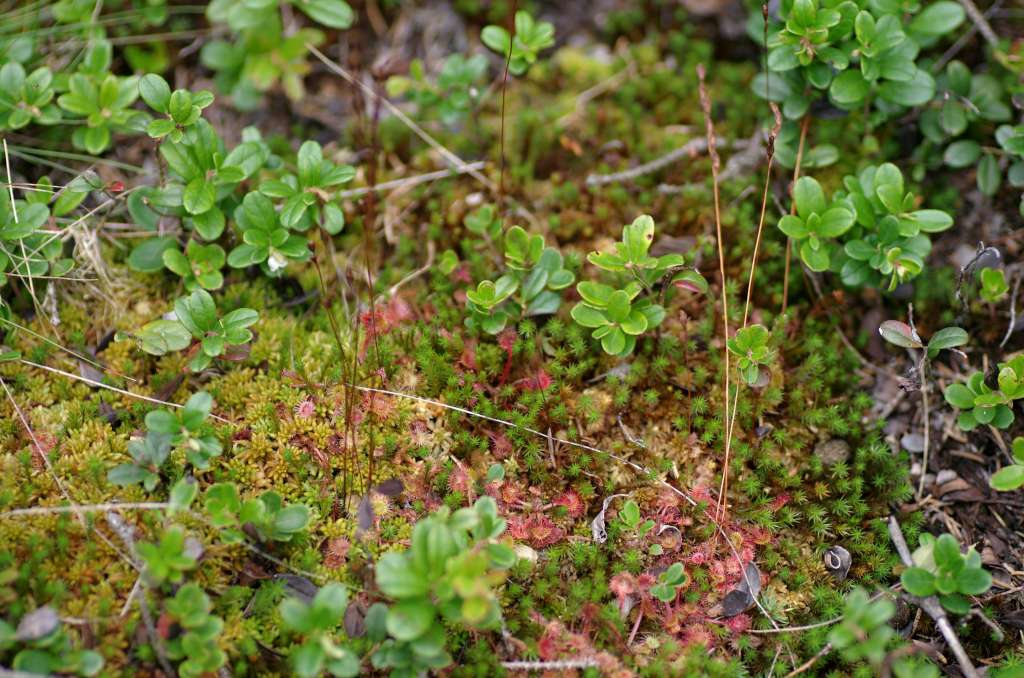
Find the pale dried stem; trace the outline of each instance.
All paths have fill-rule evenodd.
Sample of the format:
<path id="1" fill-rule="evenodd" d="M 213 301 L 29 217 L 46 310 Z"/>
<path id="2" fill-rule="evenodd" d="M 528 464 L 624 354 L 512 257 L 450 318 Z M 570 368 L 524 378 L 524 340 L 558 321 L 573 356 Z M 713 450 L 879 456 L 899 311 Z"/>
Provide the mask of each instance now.
<path id="1" fill-rule="evenodd" d="M 705 121 L 708 153 L 711 159 L 717 249 L 720 269 L 722 317 L 724 332 L 723 342 L 724 384 L 723 394 L 725 411 L 723 420 L 726 424 L 725 449 L 725 456 L 722 466 L 722 479 L 716 506 L 716 518 L 723 520 L 727 514 L 727 501 L 728 479 L 731 448 L 731 438 L 728 424 L 730 420 L 730 363 L 727 345 L 730 336 L 728 315 L 727 282 L 724 255 L 724 242 L 722 233 L 719 184 L 720 159 L 716 147 L 716 140 L 711 111 L 711 106 L 705 82 L 706 71 L 702 63 L 697 65 L 700 101 Z"/>
<path id="2" fill-rule="evenodd" d="M 964 675 L 968 678 L 979 678 L 980 675 L 964 649 L 950 623 L 948 616 L 935 595 L 924 598 L 913 598 L 921 610 L 932 618 L 957 660 Z M 890 536 L 904 565 L 912 568 L 913 562 L 910 551 L 898 522 L 894 516 L 890 516 L 888 523 Z"/>
<path id="3" fill-rule="evenodd" d="M 802 123 L 794 169 L 792 183 L 794 187 L 800 176 L 800 172 L 806 137 L 810 120 L 809 116 L 805 114 Z M 788 302 L 788 294 L 791 265 L 792 251 L 792 239 L 787 237 L 787 242 L 784 273 L 783 288 L 783 296 L 781 310 L 781 315 L 786 313 Z M 791 201 L 790 214 L 795 214 L 796 207 L 795 200 Z"/>

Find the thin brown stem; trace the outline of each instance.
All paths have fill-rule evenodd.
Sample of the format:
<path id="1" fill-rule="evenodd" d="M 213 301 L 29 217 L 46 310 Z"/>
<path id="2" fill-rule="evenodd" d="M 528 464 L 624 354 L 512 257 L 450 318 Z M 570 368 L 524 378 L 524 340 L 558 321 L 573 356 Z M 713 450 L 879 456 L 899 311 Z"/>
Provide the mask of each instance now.
<path id="1" fill-rule="evenodd" d="M 762 202 L 749 276 L 742 324 L 743 328 L 747 325 L 752 296 L 759 253 L 765 220 L 774 156 L 774 143 L 781 126 L 781 115 L 775 103 L 770 103 L 775 117 L 775 125 L 770 134 L 768 142 L 766 175 L 762 198 Z"/>
<path id="2" fill-rule="evenodd" d="M 792 182 L 794 187 L 800 176 L 800 172 L 806 137 L 810 120 L 810 115 L 805 115 L 802 121 L 800 134 Z M 787 237 L 787 242 L 783 286 L 783 296 L 781 310 L 781 314 L 785 314 L 788 303 L 788 294 L 792 252 L 792 240 Z M 791 203 L 790 214 L 795 214 L 796 206 L 794 198 Z"/>
<path id="3" fill-rule="evenodd" d="M 353 348 L 352 352 L 353 360 L 350 367 L 337 321 L 332 310 L 327 303 L 328 296 L 326 283 L 322 268 L 319 261 L 321 252 L 325 248 L 321 239 L 320 246 L 314 248 L 314 254 L 312 262 L 316 270 L 321 291 L 320 298 L 321 305 L 327 315 L 330 327 L 338 350 L 344 381 L 350 384 L 358 381 L 355 366 L 355 362 L 358 351 L 358 322 L 354 323 L 356 334 L 353 340 Z M 346 388 L 344 397 L 345 429 L 342 448 L 342 501 L 347 511 L 348 485 L 348 480 L 350 469 L 349 459 L 355 447 L 355 435 L 352 431 L 352 445 L 348 441 L 352 425 L 352 388 Z M 352 370 L 346 374 L 346 368 Z"/>
<path id="4" fill-rule="evenodd" d="M 782 124 L 782 115 L 774 102 L 769 102 L 774 118 L 774 125 L 769 134 L 766 146 L 767 167 L 758 226 L 749 275 L 742 324 L 743 328 L 747 327 L 751 303 L 759 252 L 765 220 L 775 149 L 775 143 Z M 738 409 L 739 388 L 737 388 L 733 401 L 731 410 L 732 416 L 727 422 L 727 436 L 730 441 L 733 435 Z"/>
<path id="5" fill-rule="evenodd" d="M 803 673 L 811 668 L 823 657 L 829 653 L 832 649 L 831 643 L 826 643 L 818 652 L 803 664 L 786 675 L 785 678 L 792 678 Z"/>
<path id="6" fill-rule="evenodd" d="M 720 159 L 716 147 L 716 139 L 712 117 L 710 100 L 705 83 L 706 71 L 703 64 L 697 64 L 700 100 L 705 122 L 708 152 L 710 157 L 713 183 L 714 211 L 716 230 L 716 236 L 721 282 L 721 301 L 724 332 L 723 350 L 724 372 L 724 423 L 726 421 L 725 456 L 722 468 L 722 480 L 716 506 L 716 519 L 723 520 L 727 512 L 726 494 L 728 487 L 728 478 L 731 447 L 731 440 L 728 434 L 728 423 L 730 419 L 729 395 L 730 391 L 730 362 L 726 345 L 729 338 L 728 299 L 727 284 L 724 256 L 724 243 L 722 231 L 719 184 Z"/>
<path id="7" fill-rule="evenodd" d="M 368 339 L 372 340 L 377 367 L 372 371 L 378 374 L 378 382 L 380 386 L 385 386 L 383 378 L 379 373 L 381 366 L 375 295 L 375 286 L 371 263 L 372 246 L 374 241 L 372 230 L 375 224 L 376 202 L 377 197 L 375 191 L 366 195 L 363 202 L 365 210 L 363 229 L 363 242 L 364 268 L 370 308 Z M 371 146 L 373 161 L 370 165 L 369 184 L 376 185 L 378 157 L 380 151 L 379 140 L 379 120 L 381 109 L 381 98 L 379 90 L 379 84 L 375 83 L 374 90 L 374 104 L 371 133 Z M 374 430 L 371 425 L 366 482 L 366 492 L 373 485 L 374 471 Z M 370 410 L 373 409 L 372 400 L 374 396 L 371 396 Z M 353 374 L 353 379 L 358 376 Z"/>
<path id="8" fill-rule="evenodd" d="M 925 482 L 928 470 L 930 439 L 930 412 L 928 394 L 928 361 L 926 356 L 922 361 L 921 366 L 921 387 L 923 414 L 923 439 L 922 462 L 921 473 L 917 490 L 917 500 L 920 501 L 924 493 Z"/>
<path id="9" fill-rule="evenodd" d="M 506 100 L 508 77 L 511 58 L 512 46 L 515 36 L 515 15 L 518 3 L 514 1 L 512 9 L 512 20 L 509 32 L 509 50 L 506 57 L 501 82 L 501 102 L 499 144 L 499 171 L 498 194 L 498 206 L 500 210 L 504 210 L 504 187 L 505 165 L 505 133 L 506 111 Z"/>

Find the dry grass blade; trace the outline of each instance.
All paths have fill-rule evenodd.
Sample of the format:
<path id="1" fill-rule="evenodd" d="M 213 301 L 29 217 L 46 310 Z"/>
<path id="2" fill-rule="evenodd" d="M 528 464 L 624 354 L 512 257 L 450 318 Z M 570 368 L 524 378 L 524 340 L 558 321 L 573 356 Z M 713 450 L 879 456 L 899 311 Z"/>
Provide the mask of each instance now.
<path id="1" fill-rule="evenodd" d="M 380 100 L 387 109 L 414 132 L 420 139 L 440 153 L 455 168 L 472 176 L 478 181 L 492 191 L 497 191 L 498 187 L 488 178 L 477 170 L 470 168 L 470 164 L 465 162 L 454 153 L 441 144 L 396 106 L 386 98 L 381 96 Z M 332 60 L 311 44 L 307 43 L 306 48 L 332 72 L 340 76 L 354 86 L 358 87 L 367 97 L 378 97 L 377 93 L 352 75 L 338 63 Z"/>
<path id="2" fill-rule="evenodd" d="M 0 322 L 5 323 L 38 339 L 70 355 L 75 358 L 88 364 L 103 372 L 108 372 L 113 375 L 126 380 L 137 383 L 137 380 L 108 367 L 89 357 L 72 350 L 53 340 L 24 326 L 4 318 L 0 317 Z"/>
<path id="3" fill-rule="evenodd" d="M 54 373 L 72 379 L 80 381 L 96 387 L 102 388 L 133 398 L 163 406 L 180 409 L 184 407 L 183 405 L 135 393 L 109 385 L 103 383 L 83 376 L 70 373 L 60 369 L 22 359 L 18 359 L 19 363 Z M 210 414 L 211 418 L 215 419 L 224 423 L 231 423 L 231 421 L 215 414 Z"/>
<path id="4" fill-rule="evenodd" d="M 728 428 L 731 410 L 729 404 L 731 380 L 728 349 L 725 343 L 730 337 L 727 287 L 721 214 L 719 183 L 720 160 L 716 145 L 716 137 L 713 124 L 710 99 L 706 85 L 706 72 L 703 64 L 698 64 L 697 69 L 701 107 L 704 115 L 708 153 L 711 159 L 717 248 L 721 282 L 721 302 L 724 339 L 723 343 L 724 383 L 723 389 L 724 407 L 724 421 L 727 425 L 727 433 L 725 441 L 725 456 L 722 466 L 722 478 L 716 508 L 716 518 L 723 519 L 727 514 L 727 502 L 728 480 L 731 446 L 731 432 Z"/>
<path id="5" fill-rule="evenodd" d="M 342 200 L 360 197 L 373 192 L 384 192 L 399 189 L 406 189 L 414 186 L 464 174 L 478 171 L 486 167 L 486 163 L 482 161 L 475 161 L 464 166 L 450 169 L 440 170 L 410 177 L 388 181 L 369 186 L 340 191 L 336 194 L 336 198 Z"/>
<path id="6" fill-rule="evenodd" d="M 43 516 L 73 512 L 77 513 L 88 512 L 103 512 L 115 510 L 138 510 L 142 511 L 155 510 L 167 510 L 171 504 L 164 502 L 144 502 L 124 503 L 110 502 L 112 503 L 88 504 L 77 504 L 72 506 L 40 507 L 34 507 L 8 510 L 0 513 L 0 519 L 36 516 Z"/>
<path id="7" fill-rule="evenodd" d="M 2 139 L 7 178 L 7 184 L 10 202 L 15 223 L 18 224 L 18 215 L 15 200 L 10 165 L 6 138 Z"/>
<path id="8" fill-rule="evenodd" d="M 774 125 L 769 134 L 766 146 L 767 167 L 755 244 L 749 275 L 742 324 L 743 328 L 747 327 L 748 323 L 759 253 L 764 227 L 774 156 L 774 148 L 776 140 L 782 125 L 782 115 L 774 102 L 768 102 L 774 116 Z M 732 440 L 737 414 L 739 394 L 739 389 L 737 388 L 732 404 L 732 417 L 727 423 L 727 438 Z"/>
<path id="9" fill-rule="evenodd" d="M 805 145 L 806 138 L 810 120 L 810 116 L 804 116 L 801 127 L 792 181 L 794 187 L 800 176 L 800 171 Z M 780 314 L 785 314 L 788 303 L 788 293 L 792 254 L 792 239 L 787 238 L 783 284 L 783 296 Z M 791 202 L 790 214 L 795 214 L 796 210 L 795 198 Z"/>
<path id="10" fill-rule="evenodd" d="M 69 510 L 74 512 L 79 522 L 86 531 L 90 530 L 83 511 L 79 509 L 77 504 L 72 498 L 65 484 L 55 472 L 44 448 L 40 443 L 21 408 L 18 404 L 4 379 L 0 377 L 0 385 L 21 423 L 31 440 L 37 455 L 41 458 L 50 476 L 62 495 L 70 505 Z M 135 567 L 133 559 L 116 546 L 106 535 L 94 529 L 96 535 L 121 558 Z"/>

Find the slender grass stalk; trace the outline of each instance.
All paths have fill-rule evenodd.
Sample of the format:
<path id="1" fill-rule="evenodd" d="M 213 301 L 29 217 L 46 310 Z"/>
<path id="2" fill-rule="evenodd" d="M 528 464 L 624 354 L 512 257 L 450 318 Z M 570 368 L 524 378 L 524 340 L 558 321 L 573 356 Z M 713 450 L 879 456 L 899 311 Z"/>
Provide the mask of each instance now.
<path id="1" fill-rule="evenodd" d="M 727 285 L 721 217 L 719 182 L 720 160 L 716 146 L 716 137 L 713 124 L 710 100 L 705 82 L 706 72 L 704 64 L 697 64 L 697 70 L 701 106 L 704 116 L 709 155 L 711 159 L 717 248 L 721 281 L 721 298 L 723 329 L 724 333 L 723 342 L 724 382 L 723 388 L 725 433 L 725 456 L 722 468 L 722 480 L 716 506 L 716 519 L 723 520 L 727 514 L 727 506 L 726 493 L 728 489 L 728 478 L 731 447 L 731 438 L 728 423 L 730 419 L 730 406 L 729 401 L 731 381 L 730 368 L 730 361 L 726 344 L 730 336 Z"/>
<path id="2" fill-rule="evenodd" d="M 800 176 L 800 172 L 806 137 L 810 120 L 810 115 L 805 115 L 802 121 L 800 134 L 792 182 L 793 188 Z M 792 239 L 787 237 L 787 242 L 783 283 L 783 296 L 780 314 L 785 314 L 788 303 L 788 294 L 792 252 Z M 795 214 L 796 210 L 796 204 L 794 198 L 791 203 L 790 215 Z"/>
<path id="3" fill-rule="evenodd" d="M 769 134 L 766 146 L 766 176 L 762 196 L 762 200 L 754 250 L 749 275 L 742 324 L 743 328 L 747 327 L 753 291 L 759 252 L 765 220 L 775 149 L 775 143 L 782 124 L 782 119 L 780 111 L 774 102 L 769 102 L 774 118 L 774 125 Z M 733 436 L 738 408 L 739 388 L 737 388 L 732 402 L 732 418 L 727 423 L 727 436 L 731 440 Z"/>
<path id="4" fill-rule="evenodd" d="M 135 393 L 106 384 L 95 380 L 42 364 L 22 359 L 18 359 L 19 363 L 47 371 L 100 388 L 112 391 L 122 395 L 159 405 L 168 407 L 182 409 L 184 405 L 166 401 L 151 397 Z M 212 413 L 211 417 L 223 423 L 231 423 L 230 420 Z"/>
<path id="5" fill-rule="evenodd" d="M 121 373 L 85 355 L 74 351 L 47 337 L 13 321 L 0 317 L 0 323 L 5 323 L 38 339 L 70 355 L 79 360 L 91 365 L 101 371 L 109 372 L 115 376 L 125 379 L 132 382 L 137 382 L 137 380 Z M 6 275 L 12 275 L 9 271 Z"/>
<path id="6" fill-rule="evenodd" d="M 354 340 L 351 363 L 348 353 L 345 349 L 340 329 L 333 311 L 327 303 L 328 295 L 326 281 L 320 261 L 321 251 L 327 249 L 324 245 L 322 232 L 318 231 L 320 235 L 320 242 L 314 249 L 314 254 L 312 262 L 317 272 L 318 281 L 320 286 L 320 304 L 328 318 L 334 340 L 338 350 L 343 382 L 352 383 L 356 381 L 355 366 L 355 356 L 358 352 L 358 334 Z M 354 448 L 354 436 L 353 443 L 349 444 L 350 431 L 352 427 L 352 407 L 351 388 L 345 388 L 344 397 L 345 430 L 343 435 L 342 454 L 342 484 L 343 506 L 347 511 L 348 480 L 349 470 L 353 465 L 350 461 L 350 456 Z"/>
<path id="7" fill-rule="evenodd" d="M 105 164 L 116 168 L 141 174 L 145 173 L 145 169 L 139 166 L 114 160 L 108 158 L 98 157 L 72 152 L 34 147 L 28 147 L 15 144 L 10 144 L 10 154 L 32 162 L 38 162 L 37 158 L 30 156 L 39 156 L 79 161 L 92 164 Z M 73 168 L 57 165 L 50 165 L 56 168 L 62 169 L 71 174 L 78 174 Z"/>

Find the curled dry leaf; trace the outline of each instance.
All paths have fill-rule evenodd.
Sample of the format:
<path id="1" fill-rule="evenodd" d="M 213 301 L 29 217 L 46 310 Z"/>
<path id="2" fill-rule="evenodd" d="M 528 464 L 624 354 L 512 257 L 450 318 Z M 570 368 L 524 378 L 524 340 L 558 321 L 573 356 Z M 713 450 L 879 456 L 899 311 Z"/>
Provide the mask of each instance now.
<path id="1" fill-rule="evenodd" d="M 601 510 L 595 517 L 591 523 L 592 536 L 595 542 L 603 544 L 607 541 L 607 534 L 605 516 L 606 511 L 614 498 L 628 496 L 624 494 L 614 494 L 604 499 Z"/>
<path id="2" fill-rule="evenodd" d="M 842 546 L 838 545 L 832 545 L 825 553 L 823 557 L 826 570 L 839 582 L 845 581 L 852 563 L 852 557 L 849 551 Z"/>
<path id="3" fill-rule="evenodd" d="M 319 587 L 310 580 L 301 576 L 288 573 L 282 573 L 274 576 L 273 579 L 285 581 L 285 595 L 298 598 L 307 604 L 311 602 L 319 590 Z"/>
<path id="4" fill-rule="evenodd" d="M 205 551 L 203 544 L 196 537 L 190 536 L 186 538 L 184 546 L 184 553 L 188 556 L 197 561 L 201 559 Z"/>
<path id="5" fill-rule="evenodd" d="M 351 638 L 358 638 L 364 636 L 366 632 L 365 616 L 366 612 L 365 606 L 362 602 L 353 600 L 347 607 L 344 616 L 344 627 L 347 635 Z"/>
<path id="6" fill-rule="evenodd" d="M 362 496 L 357 508 L 357 535 L 361 535 L 372 528 L 374 523 L 375 515 L 369 494 Z"/>
<path id="7" fill-rule="evenodd" d="M 722 614 L 726 617 L 733 617 L 745 612 L 754 606 L 761 589 L 761 575 L 755 563 L 751 562 L 746 565 L 743 578 L 736 587 L 725 596 L 722 603 Z"/>
<path id="8" fill-rule="evenodd" d="M 682 542 L 682 533 L 675 525 L 662 525 L 657 532 L 658 541 L 664 550 L 678 550 Z"/>
<path id="9" fill-rule="evenodd" d="M 93 381 L 102 383 L 105 376 L 105 374 L 94 366 L 82 360 L 78 360 L 78 371 L 80 376 Z"/>
<path id="10" fill-rule="evenodd" d="M 376 485 L 374 489 L 378 493 L 384 496 L 392 498 L 400 495 L 404 490 L 404 485 L 400 479 L 396 478 L 390 478 Z"/>
<path id="11" fill-rule="evenodd" d="M 745 612 L 754 605 L 754 598 L 748 591 L 737 588 L 730 591 L 723 600 L 722 605 L 722 613 L 724 617 L 733 617 Z"/>
<path id="12" fill-rule="evenodd" d="M 924 439 L 922 435 L 917 433 L 907 433 L 901 437 L 901 444 L 904 450 L 913 453 L 921 453 L 924 449 Z"/>

